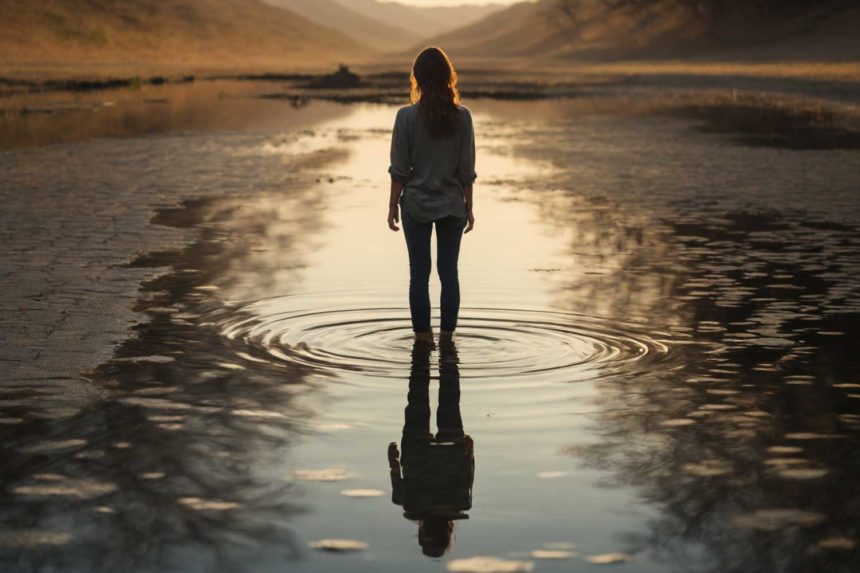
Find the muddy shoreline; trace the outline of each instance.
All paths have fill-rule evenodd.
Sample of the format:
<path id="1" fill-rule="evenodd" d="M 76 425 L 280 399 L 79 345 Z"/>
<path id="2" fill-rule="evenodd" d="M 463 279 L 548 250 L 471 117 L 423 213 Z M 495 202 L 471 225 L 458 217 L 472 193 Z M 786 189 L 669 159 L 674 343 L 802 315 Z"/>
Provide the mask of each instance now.
<path id="1" fill-rule="evenodd" d="M 273 74 L 207 77 L 166 78 L 159 76 L 143 81 L 132 80 L 46 84 L 26 93 L 0 97 L 0 124 L 6 127 L 0 140 L 0 149 L 11 149 L 105 136 L 133 136 L 140 133 L 165 133 L 187 129 L 201 130 L 234 129 L 240 117 L 257 118 L 264 116 L 257 108 L 263 105 L 277 114 L 279 109 L 305 110 L 312 103 L 343 107 L 366 104 L 401 105 L 408 103 L 408 78 L 402 73 L 385 72 L 361 77 L 353 87 L 328 87 L 326 81 L 331 75 L 285 75 Z M 680 118 L 696 122 L 704 131 L 732 135 L 739 143 L 799 150 L 860 149 L 860 106 L 850 98 L 860 96 L 860 89 L 851 90 L 853 84 L 822 82 L 775 82 L 763 91 L 759 80 L 728 78 L 677 78 L 670 85 L 654 84 L 645 77 L 587 77 L 550 82 L 545 79 L 514 79 L 506 75 L 484 74 L 461 86 L 462 101 L 469 106 L 483 102 L 533 102 L 536 106 L 562 103 L 577 116 L 609 115 Z M 67 123 L 72 129 L 61 129 Z"/>
<path id="2" fill-rule="evenodd" d="M 767 67 L 672 62 L 662 65 L 646 62 L 620 62 L 588 66 L 537 67 L 521 62 L 501 66 L 497 63 L 459 69 L 461 92 L 468 97 L 540 99 L 544 98 L 575 97 L 592 88 L 618 87 L 623 89 L 648 87 L 669 90 L 680 88 L 722 89 L 727 87 L 742 90 L 795 92 L 824 92 L 827 96 L 847 100 L 860 100 L 860 75 L 852 66 L 844 69 L 834 62 L 836 69 L 831 73 L 816 73 L 817 69 L 826 70 L 827 66 L 814 66 L 801 62 L 787 62 Z M 340 97 L 344 101 L 359 102 L 378 101 L 391 92 L 401 92 L 408 84 L 409 72 L 387 66 L 358 66 L 355 84 L 340 84 L 337 71 L 301 72 L 225 72 L 132 74 L 110 75 L 49 75 L 43 78 L 17 77 L 13 75 L 0 75 L 0 97 L 13 94 L 56 92 L 82 92 L 131 88 L 143 85 L 158 85 L 223 80 L 282 83 L 289 89 L 303 90 L 310 88 L 326 97 Z M 325 94 L 325 87 L 332 87 L 334 94 Z"/>
<path id="3" fill-rule="evenodd" d="M 0 97 L 7 95 L 15 95 L 23 93 L 67 92 L 86 92 L 133 88 L 143 85 L 181 84 L 195 81 L 195 75 L 185 75 L 173 77 L 156 75 L 145 77 L 136 76 L 105 78 L 26 80 L 7 77 L 0 77 Z"/>

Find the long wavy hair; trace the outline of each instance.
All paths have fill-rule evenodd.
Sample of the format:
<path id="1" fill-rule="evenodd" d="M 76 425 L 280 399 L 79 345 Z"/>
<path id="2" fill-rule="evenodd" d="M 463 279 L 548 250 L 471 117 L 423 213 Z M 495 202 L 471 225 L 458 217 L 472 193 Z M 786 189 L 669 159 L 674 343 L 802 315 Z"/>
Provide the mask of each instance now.
<path id="1" fill-rule="evenodd" d="M 410 99 L 413 104 L 420 103 L 421 112 L 431 135 L 435 137 L 444 137 L 453 135 L 460 126 L 460 96 L 457 86 L 457 76 L 454 66 L 443 50 L 433 45 L 421 51 L 414 61 L 410 78 L 411 90 Z"/>

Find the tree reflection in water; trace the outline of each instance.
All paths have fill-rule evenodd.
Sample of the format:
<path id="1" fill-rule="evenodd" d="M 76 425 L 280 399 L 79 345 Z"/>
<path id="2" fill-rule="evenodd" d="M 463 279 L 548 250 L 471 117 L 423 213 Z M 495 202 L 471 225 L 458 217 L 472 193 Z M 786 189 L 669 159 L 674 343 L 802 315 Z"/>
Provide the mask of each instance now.
<path id="1" fill-rule="evenodd" d="M 99 399 L 72 416 L 52 417 L 39 410 L 38 397 L 22 400 L 14 414 L 26 422 L 8 428 L 1 446 L 4 533 L 0 536 L 0 561 L 3 571 L 247 570 L 247 563 L 296 558 L 300 550 L 289 529 L 290 518 L 302 510 L 295 487 L 265 474 L 302 429 L 296 425 L 314 416 L 296 401 L 307 389 L 308 368 L 295 364 L 273 363 L 239 341 L 232 341 L 204 323 L 223 310 L 205 286 L 220 281 L 227 264 L 253 237 L 232 242 L 204 225 L 200 239 L 183 250 L 148 254 L 136 261 L 135 266 L 171 267 L 171 272 L 144 283 L 137 309 L 151 318 L 137 328 L 136 336 L 119 346 L 113 359 L 91 374 L 93 383 L 103 390 Z M 161 209 L 154 222 L 191 227 L 218 216 L 225 202 L 189 201 L 183 207 Z M 316 225 L 314 217 L 307 217 L 304 226 Z M 295 233 L 308 231 L 301 224 Z"/>
<path id="2" fill-rule="evenodd" d="M 575 249 L 581 254 L 591 236 L 607 274 L 570 283 L 560 294 L 579 310 L 599 313 L 605 309 L 587 306 L 613 300 L 612 312 L 625 311 L 649 316 L 653 326 L 673 333 L 684 367 L 630 379 L 616 376 L 595 381 L 600 414 L 594 421 L 595 443 L 569 445 L 562 451 L 612 475 L 606 485 L 637 488 L 645 500 L 659 511 L 647 530 L 628 535 L 634 545 L 649 549 L 657 558 L 683 570 L 750 572 L 855 571 L 860 565 L 856 544 L 860 534 L 860 491 L 851 477 L 860 470 L 856 453 L 860 427 L 855 386 L 859 356 L 848 347 L 860 336 L 857 273 L 860 239 L 855 229 L 795 219 L 788 215 L 732 212 L 637 227 L 619 223 L 625 217 L 599 203 L 591 213 L 577 200 Z M 616 297 L 595 296 L 612 283 Z"/>

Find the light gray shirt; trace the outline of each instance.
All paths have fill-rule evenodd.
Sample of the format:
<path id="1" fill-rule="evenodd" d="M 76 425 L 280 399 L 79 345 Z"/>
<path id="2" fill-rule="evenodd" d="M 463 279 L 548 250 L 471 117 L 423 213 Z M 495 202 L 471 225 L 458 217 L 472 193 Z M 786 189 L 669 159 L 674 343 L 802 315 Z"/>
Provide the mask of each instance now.
<path id="1" fill-rule="evenodd" d="M 389 172 L 393 180 L 404 183 L 404 190 L 400 198 L 400 205 L 414 220 L 421 222 L 428 222 L 448 216 L 466 217 L 464 187 L 472 184 L 477 176 L 475 172 L 475 139 L 471 114 L 467 107 L 460 106 L 461 122 L 459 129 L 452 137 L 432 138 L 422 116 L 419 103 L 398 109 L 392 134 Z"/>

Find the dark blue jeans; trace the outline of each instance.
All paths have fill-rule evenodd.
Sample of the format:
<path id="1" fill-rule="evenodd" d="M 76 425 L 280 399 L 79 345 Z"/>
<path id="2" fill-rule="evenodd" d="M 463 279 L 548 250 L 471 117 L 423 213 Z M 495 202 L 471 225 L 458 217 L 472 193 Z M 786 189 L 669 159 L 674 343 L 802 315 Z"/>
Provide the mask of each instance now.
<path id="1" fill-rule="evenodd" d="M 401 209 L 402 224 L 409 254 L 410 273 L 409 299 L 413 332 L 426 332 L 431 330 L 430 314 L 431 306 L 429 295 L 429 279 L 432 265 L 431 254 L 431 235 L 435 223 L 437 239 L 437 269 L 441 284 L 441 297 L 440 306 L 442 330 L 452 331 L 456 328 L 460 303 L 460 295 L 458 275 L 458 257 L 466 219 L 450 216 L 427 223 L 418 222 L 409 216 L 405 209 Z"/>

